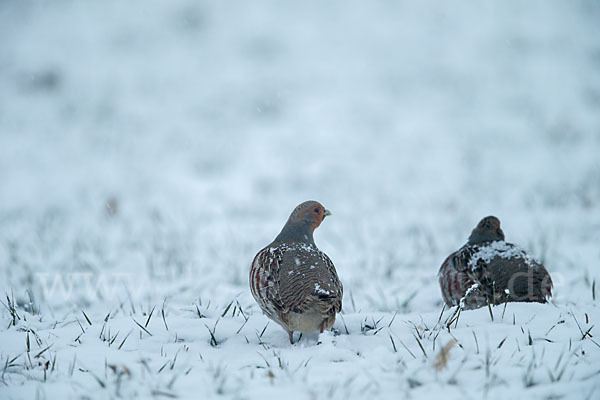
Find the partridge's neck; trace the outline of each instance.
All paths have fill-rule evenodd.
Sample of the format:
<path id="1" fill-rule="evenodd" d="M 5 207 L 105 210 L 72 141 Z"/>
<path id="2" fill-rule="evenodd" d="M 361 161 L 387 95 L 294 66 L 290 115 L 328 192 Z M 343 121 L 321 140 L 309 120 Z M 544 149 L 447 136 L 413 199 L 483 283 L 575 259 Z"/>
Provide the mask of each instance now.
<path id="1" fill-rule="evenodd" d="M 274 242 L 297 242 L 315 245 L 314 241 L 313 234 L 310 228 L 307 224 L 299 223 L 287 223 L 277 237 L 275 238 Z"/>
<path id="2" fill-rule="evenodd" d="M 479 244 L 487 243 L 499 240 L 503 240 L 493 233 L 491 233 L 473 232 L 468 239 L 468 244 L 472 245 Z"/>

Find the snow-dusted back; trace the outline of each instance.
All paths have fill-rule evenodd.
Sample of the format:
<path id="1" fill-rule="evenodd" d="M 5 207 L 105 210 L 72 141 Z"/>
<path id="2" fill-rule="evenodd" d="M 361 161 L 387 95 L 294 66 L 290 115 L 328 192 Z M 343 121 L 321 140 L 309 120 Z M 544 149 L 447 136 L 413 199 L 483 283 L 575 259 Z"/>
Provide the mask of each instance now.
<path id="1" fill-rule="evenodd" d="M 334 1 L 59 0 L 0 1 L 0 398 L 153 398 L 300 399 L 407 398 L 484 399 L 529 398 L 595 399 L 600 397 L 600 321 L 598 285 L 600 267 L 600 8 L 597 1 Z M 253 256 L 278 235 L 292 208 L 311 198 L 333 211 L 315 232 L 315 243 L 332 259 L 344 287 L 343 310 L 330 333 L 306 336 L 292 347 L 285 332 L 261 313 L 249 290 L 248 275 Z M 549 268 L 554 285 L 552 304 L 504 304 L 456 314 L 443 308 L 437 273 L 446 256 L 462 246 L 477 221 L 488 215 L 497 215 L 508 238 Z"/>
<path id="2" fill-rule="evenodd" d="M 487 264 L 493 259 L 497 257 L 507 259 L 522 259 L 527 266 L 531 267 L 535 267 L 538 265 L 533 258 L 524 250 L 518 246 L 504 241 L 494 241 L 487 244 L 476 246 L 476 250 L 471 257 L 468 264 L 471 270 L 475 270 L 481 260 Z"/>

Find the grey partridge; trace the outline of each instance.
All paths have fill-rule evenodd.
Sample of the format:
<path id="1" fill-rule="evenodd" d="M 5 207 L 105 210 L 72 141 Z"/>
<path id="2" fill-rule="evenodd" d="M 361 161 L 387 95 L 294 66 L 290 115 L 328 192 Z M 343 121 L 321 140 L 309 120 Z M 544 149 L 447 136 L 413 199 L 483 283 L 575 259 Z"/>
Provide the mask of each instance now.
<path id="1" fill-rule="evenodd" d="M 448 256 L 440 268 L 438 276 L 444 301 L 449 306 L 457 305 L 464 309 L 473 309 L 485 306 L 489 304 L 500 304 L 506 302 L 536 302 L 545 303 L 551 295 L 553 284 L 550 276 L 545 267 L 536 261 L 522 249 L 513 244 L 505 242 L 505 237 L 500 225 L 499 219 L 493 216 L 488 216 L 480 221 L 469 237 L 468 242 L 457 251 Z"/>
<path id="2" fill-rule="evenodd" d="M 337 313 L 341 311 L 342 305 L 343 287 L 339 279 L 334 265 L 328 256 L 317 248 L 313 238 L 314 231 L 330 213 L 317 201 L 305 201 L 295 208 L 281 231 L 274 241 L 258 252 L 251 265 L 249 278 L 252 295 L 264 313 L 288 332 L 290 343 L 293 343 L 293 332 L 307 333 L 317 331 L 321 332 L 332 327 Z"/>

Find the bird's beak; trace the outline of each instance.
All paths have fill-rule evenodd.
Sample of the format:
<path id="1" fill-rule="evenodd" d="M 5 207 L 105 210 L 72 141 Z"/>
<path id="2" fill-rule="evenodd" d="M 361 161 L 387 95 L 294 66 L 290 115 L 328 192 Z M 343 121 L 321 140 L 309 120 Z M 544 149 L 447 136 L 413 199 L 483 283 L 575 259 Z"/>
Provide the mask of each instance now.
<path id="1" fill-rule="evenodd" d="M 324 217 L 332 215 L 331 211 L 326 209 L 324 211 Z"/>

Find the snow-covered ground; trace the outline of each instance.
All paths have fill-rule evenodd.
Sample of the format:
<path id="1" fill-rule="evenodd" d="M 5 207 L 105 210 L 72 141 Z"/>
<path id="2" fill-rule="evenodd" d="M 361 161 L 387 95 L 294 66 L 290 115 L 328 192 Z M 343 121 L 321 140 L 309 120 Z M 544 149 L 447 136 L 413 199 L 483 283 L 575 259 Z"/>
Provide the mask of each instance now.
<path id="1" fill-rule="evenodd" d="M 0 1 L 0 295 L 0 398 L 205 398 L 218 396 L 246 399 L 280 395 L 288 399 L 359 398 L 428 398 L 442 394 L 447 399 L 526 397 L 592 399 L 600 397 L 600 288 L 600 7 L 596 1 L 408 2 L 146 1 Z M 314 235 L 318 246 L 333 259 L 345 288 L 343 312 L 331 332 L 306 337 L 291 347 L 284 331 L 261 314 L 247 287 L 249 264 L 256 252 L 276 236 L 294 206 L 307 199 L 319 200 L 333 212 Z M 444 314 L 436 274 L 443 258 L 463 244 L 480 217 L 498 215 L 507 236 L 545 264 L 556 283 L 553 304 L 510 304 L 487 309 Z"/>

